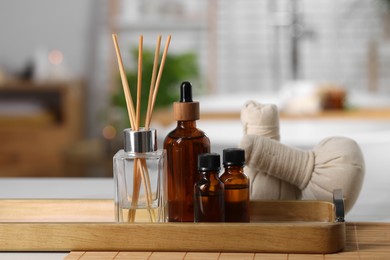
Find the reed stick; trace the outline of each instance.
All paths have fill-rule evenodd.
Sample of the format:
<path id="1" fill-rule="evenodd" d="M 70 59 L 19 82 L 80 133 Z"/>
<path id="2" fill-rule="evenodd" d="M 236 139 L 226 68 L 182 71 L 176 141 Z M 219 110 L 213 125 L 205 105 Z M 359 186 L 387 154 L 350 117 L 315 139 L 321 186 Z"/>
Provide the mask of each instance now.
<path id="1" fill-rule="evenodd" d="M 161 36 L 160 34 L 157 38 L 154 60 L 150 86 L 149 93 L 147 110 L 145 124 L 145 129 L 148 130 L 150 126 L 150 122 L 149 118 L 151 118 L 151 108 L 154 90 L 156 79 L 158 63 L 159 54 L 160 52 L 161 40 Z"/>
<path id="2" fill-rule="evenodd" d="M 149 191 L 145 188 L 147 187 L 144 181 L 144 173 L 140 167 L 141 166 L 139 158 L 135 158 L 134 162 L 133 171 L 133 186 L 132 209 L 134 210 L 129 211 L 129 218 L 130 222 L 135 222 L 136 209 L 133 208 L 138 204 L 141 181 L 142 178 L 146 195 Z M 140 110 L 141 104 L 142 82 L 142 63 L 143 41 L 143 37 L 141 34 L 139 38 L 138 51 L 138 69 L 137 82 L 136 113 L 135 126 L 132 130 L 138 131 L 140 127 Z"/>
<path id="3" fill-rule="evenodd" d="M 151 207 L 152 203 L 151 199 L 152 195 L 150 184 L 150 180 L 148 170 L 146 166 L 146 160 L 142 159 L 136 158 L 134 164 L 134 174 L 135 180 L 139 181 L 140 180 L 139 176 L 141 176 L 142 181 L 145 192 L 145 194 L 149 215 L 151 223 L 154 221 Z M 138 131 L 140 127 L 141 102 L 142 86 L 142 69 L 143 59 L 142 55 L 143 51 L 143 38 L 142 34 L 139 38 L 138 61 L 138 66 L 137 89 L 137 96 L 136 119 L 136 125 L 135 130 Z M 131 201 L 138 203 L 139 196 L 137 196 Z M 138 186 L 138 191 L 139 189 L 140 183 L 136 183 Z M 136 212 L 134 212 L 134 216 L 131 216 L 135 218 Z"/>
<path id="4" fill-rule="evenodd" d="M 127 108 L 129 116 L 130 123 L 133 130 L 138 128 L 131 93 L 126 75 L 124 68 L 121 54 L 116 34 L 113 34 L 112 36 L 116 52 L 121 79 L 123 89 L 125 96 Z M 132 202 L 128 214 L 128 218 L 130 222 L 134 222 L 135 218 L 135 208 L 138 202 L 139 196 L 139 192 L 140 178 L 139 173 L 137 169 L 137 163 L 135 160 L 135 164 L 133 170 L 134 174 L 133 179 L 133 185 Z"/>
<path id="5" fill-rule="evenodd" d="M 118 43 L 117 36 L 116 34 L 112 34 L 112 38 L 114 43 L 118 64 L 119 69 L 121 78 L 122 85 L 125 96 L 128 113 L 131 126 L 133 130 L 135 126 L 136 125 L 134 107 L 130 90 L 128 82 L 124 68 L 122 60 L 122 58 L 120 50 Z"/>
<path id="6" fill-rule="evenodd" d="M 151 115 L 153 110 L 154 103 L 157 95 L 156 91 L 158 91 L 158 86 L 156 89 L 156 78 L 158 63 L 158 59 L 160 50 L 161 42 L 161 34 L 157 38 L 153 67 L 150 86 L 146 117 L 145 124 L 145 129 L 148 130 L 150 126 L 151 119 Z M 150 184 L 150 180 L 146 163 L 147 162 L 143 160 L 141 163 L 143 167 L 143 172 L 147 174 L 143 174 L 145 189 L 151 190 Z M 147 195 L 147 200 L 149 211 L 150 218 L 152 222 L 156 220 L 155 212 L 151 210 L 152 198 L 152 192 L 147 192 L 146 197 Z M 157 81 L 161 80 L 161 66 L 164 67 L 167 52 L 170 39 L 170 35 L 168 43 L 165 48 L 162 61 L 162 65 L 160 65 L 159 76 L 160 79 Z M 154 97 L 154 102 L 152 101 Z"/>
<path id="7" fill-rule="evenodd" d="M 132 201 L 131 204 L 128 214 L 128 218 L 129 222 L 134 222 L 135 220 L 137 204 L 138 204 L 139 196 L 140 192 L 141 176 L 139 173 L 138 168 L 138 160 L 136 159 L 134 160 L 133 171 L 133 189 L 131 201 Z"/>
<path id="8" fill-rule="evenodd" d="M 149 217 L 151 222 L 155 222 L 155 215 L 152 209 L 152 194 L 151 190 L 150 181 L 148 170 L 145 159 L 138 159 L 138 171 L 141 172 L 142 182 L 144 187 L 148 213 L 149 213 Z"/>
<path id="9" fill-rule="evenodd" d="M 142 88 L 142 62 L 143 42 L 143 38 L 142 34 L 139 38 L 138 61 L 138 67 L 137 86 L 137 98 L 136 117 L 136 126 L 135 130 L 138 131 L 140 126 L 141 100 Z"/>
<path id="10" fill-rule="evenodd" d="M 165 45 L 164 51 L 162 57 L 161 63 L 159 69 L 157 78 L 156 83 L 154 88 L 152 102 L 149 117 L 147 120 L 149 126 L 151 121 L 152 116 L 152 112 L 153 112 L 156 99 L 160 83 L 162 75 L 163 70 L 165 65 L 165 61 L 167 56 L 169 46 L 171 38 L 171 36 L 170 34 L 167 38 Z"/>

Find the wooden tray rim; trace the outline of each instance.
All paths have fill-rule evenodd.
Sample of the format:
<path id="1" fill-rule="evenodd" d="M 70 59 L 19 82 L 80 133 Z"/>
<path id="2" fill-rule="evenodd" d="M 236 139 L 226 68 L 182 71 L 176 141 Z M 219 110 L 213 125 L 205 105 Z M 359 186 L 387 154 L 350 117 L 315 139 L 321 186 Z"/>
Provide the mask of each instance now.
<path id="1" fill-rule="evenodd" d="M 55 221 L 51 222 L 11 221 L 4 222 L 0 220 L 0 251 L 45 251 L 106 250 L 133 251 L 188 251 L 211 252 L 257 252 L 280 253 L 333 253 L 342 250 L 345 246 L 345 222 L 323 221 L 289 222 L 219 223 L 117 223 L 113 221 L 107 222 L 73 222 Z M 47 201 L 54 203 L 61 201 L 66 203 L 73 202 L 96 202 L 113 203 L 113 200 L 104 200 L 94 199 L 90 200 L 78 199 L 65 200 L 61 199 L 8 199 L 0 201 L 9 203 L 16 202 L 20 203 L 39 202 L 43 203 Z M 297 205 L 302 206 L 311 204 L 316 205 L 321 204 L 325 207 L 331 207 L 333 203 L 321 201 L 260 201 L 260 203 L 268 203 L 282 205 Z"/>

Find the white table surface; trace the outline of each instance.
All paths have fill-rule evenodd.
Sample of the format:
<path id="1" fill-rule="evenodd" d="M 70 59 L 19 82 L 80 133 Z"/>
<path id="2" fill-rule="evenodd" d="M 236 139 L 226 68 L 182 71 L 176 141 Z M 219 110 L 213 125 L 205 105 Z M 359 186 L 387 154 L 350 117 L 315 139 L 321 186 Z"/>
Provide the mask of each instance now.
<path id="1" fill-rule="evenodd" d="M 0 199 L 23 199 L 27 198 L 46 199 L 79 199 L 113 199 L 114 197 L 113 180 L 108 178 L 68 178 L 0 178 Z M 0 252 L 0 260 L 61 260 L 69 254 L 69 252 Z"/>

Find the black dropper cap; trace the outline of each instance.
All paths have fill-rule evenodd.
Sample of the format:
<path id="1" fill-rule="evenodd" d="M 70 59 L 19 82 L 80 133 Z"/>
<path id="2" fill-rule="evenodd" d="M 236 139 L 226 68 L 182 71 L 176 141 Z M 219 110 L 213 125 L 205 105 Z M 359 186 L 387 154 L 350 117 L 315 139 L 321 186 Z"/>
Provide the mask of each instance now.
<path id="1" fill-rule="evenodd" d="M 223 165 L 226 166 L 243 166 L 245 163 L 245 150 L 238 148 L 229 148 L 223 150 Z"/>
<path id="2" fill-rule="evenodd" d="M 178 102 L 174 102 L 173 106 L 174 118 L 177 121 L 189 121 L 198 120 L 199 118 L 199 102 L 196 102 L 192 100 L 192 86 L 190 82 L 186 81 L 185 81 L 181 83 L 180 88 L 180 101 Z"/>
<path id="3" fill-rule="evenodd" d="M 180 88 L 180 102 L 193 102 L 192 97 L 192 86 L 190 82 L 187 81 L 183 81 Z"/>
<path id="4" fill-rule="evenodd" d="M 206 153 L 198 155 L 198 170 L 201 171 L 219 171 L 220 169 L 220 155 L 216 153 Z"/>

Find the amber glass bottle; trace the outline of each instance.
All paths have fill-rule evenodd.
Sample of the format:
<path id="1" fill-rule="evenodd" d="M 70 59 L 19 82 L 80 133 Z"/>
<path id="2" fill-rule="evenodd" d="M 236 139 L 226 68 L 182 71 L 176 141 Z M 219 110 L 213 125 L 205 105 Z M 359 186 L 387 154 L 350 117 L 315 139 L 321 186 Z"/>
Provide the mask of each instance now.
<path id="1" fill-rule="evenodd" d="M 249 179 L 244 173 L 243 169 L 245 161 L 245 151 L 241 149 L 236 148 L 232 148 L 223 150 L 223 158 L 224 172 L 220 177 L 225 186 L 225 222 L 250 222 L 249 201 L 249 197 L 250 193 L 249 188 Z"/>
<path id="2" fill-rule="evenodd" d="M 167 171 L 168 179 L 168 221 L 173 222 L 194 222 L 194 217 L 193 194 L 194 184 L 196 183 L 198 175 L 197 166 L 198 155 L 204 153 L 210 152 L 210 143 L 209 139 L 204 132 L 196 128 L 196 122 L 199 118 L 199 103 L 192 100 L 192 85 L 188 82 L 181 83 L 181 95 L 180 102 L 175 102 L 173 107 L 174 111 L 174 117 L 177 122 L 177 127 L 166 136 L 164 143 L 164 147 L 167 153 L 167 163 L 168 167 Z"/>
<path id="3" fill-rule="evenodd" d="M 200 178 L 194 186 L 194 222 L 224 222 L 225 217 L 224 206 L 224 185 L 218 176 L 220 169 L 220 158 L 219 154 L 213 153 L 199 154 L 198 161 L 198 169 L 201 176 Z"/>

